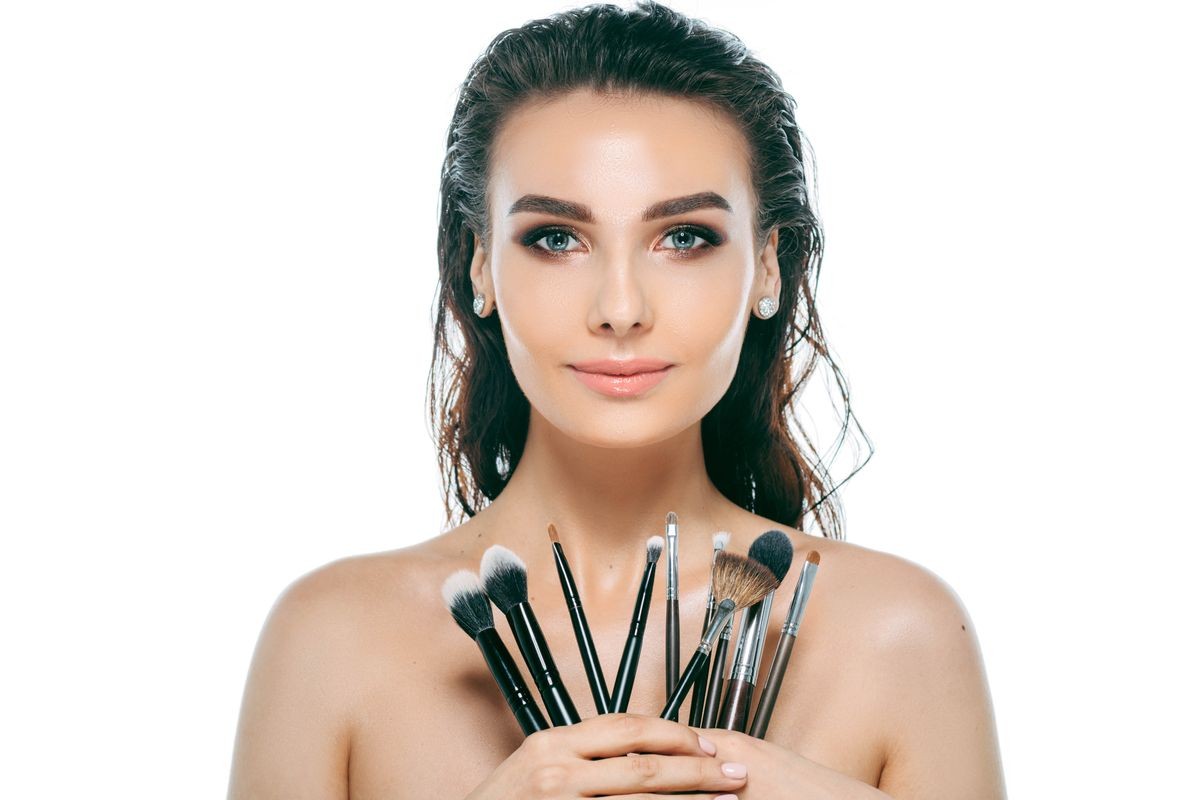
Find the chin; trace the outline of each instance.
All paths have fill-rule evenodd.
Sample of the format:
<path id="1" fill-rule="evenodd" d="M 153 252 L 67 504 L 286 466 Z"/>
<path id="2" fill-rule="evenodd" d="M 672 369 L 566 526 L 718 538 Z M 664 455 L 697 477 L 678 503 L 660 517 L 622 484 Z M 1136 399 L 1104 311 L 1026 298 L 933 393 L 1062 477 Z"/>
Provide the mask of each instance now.
<path id="1" fill-rule="evenodd" d="M 616 399 L 597 397 L 582 402 L 576 399 L 567 400 L 556 407 L 555 413 L 542 415 L 562 434 L 582 444 L 605 449 L 633 449 L 650 446 L 670 439 L 700 421 L 700 417 L 692 419 L 690 409 L 682 410 L 678 404 L 659 401 L 650 396 L 638 399 Z"/>

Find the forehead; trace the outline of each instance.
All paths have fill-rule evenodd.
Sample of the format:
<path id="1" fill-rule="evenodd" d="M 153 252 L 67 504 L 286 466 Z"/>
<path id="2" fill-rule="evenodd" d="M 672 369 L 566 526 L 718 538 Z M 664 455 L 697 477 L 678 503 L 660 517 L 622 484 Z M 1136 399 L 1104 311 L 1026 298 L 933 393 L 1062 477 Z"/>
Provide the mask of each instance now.
<path id="1" fill-rule="evenodd" d="M 749 215 L 752 192 L 746 141 L 733 122 L 718 110 L 690 100 L 655 95 L 615 96 L 580 90 L 547 102 L 527 105 L 510 114 L 498 133 L 492 150 L 489 207 L 502 224 L 512 203 L 527 192 L 582 202 L 592 207 L 597 222 L 634 222 L 644 208 L 662 199 L 707 191 L 717 192 L 729 200 L 735 215 Z"/>

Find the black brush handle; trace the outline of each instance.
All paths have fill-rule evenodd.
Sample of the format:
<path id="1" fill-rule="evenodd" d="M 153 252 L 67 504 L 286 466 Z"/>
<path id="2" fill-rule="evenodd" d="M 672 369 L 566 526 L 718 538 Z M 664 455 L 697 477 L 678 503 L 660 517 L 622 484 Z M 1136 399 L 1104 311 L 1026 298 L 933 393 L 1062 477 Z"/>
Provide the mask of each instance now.
<path id="1" fill-rule="evenodd" d="M 705 693 L 707 687 L 709 659 L 706 659 L 695 680 L 695 690 L 692 694 L 692 698 L 689 715 L 689 725 L 693 727 L 700 727 L 702 723 Z M 711 595 L 706 610 L 702 630 L 707 631 L 711 624 L 715 608 Z"/>
<path id="2" fill-rule="evenodd" d="M 674 692 L 679 682 L 679 665 L 680 661 L 679 644 L 679 607 L 678 598 L 672 598 L 667 601 L 666 632 L 666 687 L 669 696 Z M 676 722 L 678 705 L 675 712 L 668 718 Z"/>
<path id="3" fill-rule="evenodd" d="M 741 732 L 745 731 L 749 707 L 754 689 L 754 684 L 742 678 L 732 678 L 729 682 L 728 690 L 725 696 L 718 723 L 718 727 Z"/>
<path id="4" fill-rule="evenodd" d="M 555 726 L 571 725 L 579 722 L 580 718 L 567 690 L 563 684 L 550 650 L 531 607 L 527 601 L 513 606 L 506 615 L 527 666 L 539 690 L 548 715 Z"/>
<path id="5" fill-rule="evenodd" d="M 494 678 L 496 683 L 525 735 L 548 728 L 548 724 L 510 653 L 494 628 L 486 628 L 475 639 Z"/>
<path id="6" fill-rule="evenodd" d="M 611 695 L 610 710 L 617 712 L 626 713 L 639 662 L 642 638 L 650 608 L 657 562 L 653 562 L 646 565 L 632 614 L 630 627 Z"/>
<path id="7" fill-rule="evenodd" d="M 612 705 L 607 686 L 574 579 L 560 543 L 553 542 L 552 547 L 561 586 L 572 624 L 576 640 L 598 715 L 608 713 Z"/>
<path id="8" fill-rule="evenodd" d="M 782 682 L 787 669 L 793 646 L 796 638 L 785 633 L 780 637 L 769 674 L 760 697 L 750 729 L 750 735 L 756 738 L 764 739 Z"/>
<path id="9" fill-rule="evenodd" d="M 681 677 L 659 716 L 663 719 L 674 719 L 681 705 L 689 690 L 693 686 L 703 667 L 708 663 L 709 653 L 699 648 L 693 655 Z"/>
<path id="10" fill-rule="evenodd" d="M 709 676 L 707 690 L 705 694 L 705 702 L 702 727 L 711 728 L 715 726 L 715 722 L 720 703 L 724 673 L 732 626 L 732 619 L 718 642 L 717 648 L 711 662 L 712 666 Z"/>

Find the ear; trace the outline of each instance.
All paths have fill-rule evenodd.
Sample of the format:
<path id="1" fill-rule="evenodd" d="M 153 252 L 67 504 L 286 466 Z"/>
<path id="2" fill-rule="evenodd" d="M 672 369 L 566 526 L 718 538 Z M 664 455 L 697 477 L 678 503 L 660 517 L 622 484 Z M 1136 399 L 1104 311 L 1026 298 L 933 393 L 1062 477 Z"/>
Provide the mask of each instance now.
<path id="1" fill-rule="evenodd" d="M 778 236 L 778 227 L 774 227 L 771 231 L 758 257 L 753 288 L 750 299 L 752 310 L 763 296 L 770 296 L 778 303 L 780 296 L 781 285 L 780 270 L 777 258 Z"/>
<path id="2" fill-rule="evenodd" d="M 485 303 L 481 316 L 487 316 L 494 303 L 495 296 L 491 276 L 490 256 L 484 245 L 476 236 L 472 236 L 476 244 L 470 268 L 470 278 L 474 295 L 484 295 Z"/>

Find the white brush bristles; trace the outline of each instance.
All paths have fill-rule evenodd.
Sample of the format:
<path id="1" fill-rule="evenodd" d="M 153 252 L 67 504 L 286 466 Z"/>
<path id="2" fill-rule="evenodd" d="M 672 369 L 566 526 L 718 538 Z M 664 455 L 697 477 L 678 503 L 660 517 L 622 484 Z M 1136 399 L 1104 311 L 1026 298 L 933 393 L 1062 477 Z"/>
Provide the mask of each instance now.
<path id="1" fill-rule="evenodd" d="M 478 576 L 472 571 L 464 569 L 452 574 L 445 579 L 442 588 L 442 595 L 446 606 L 452 606 L 457 596 L 472 593 L 484 594 L 484 587 Z"/>

